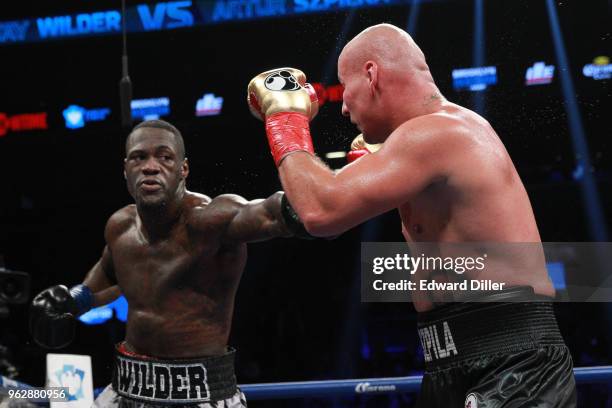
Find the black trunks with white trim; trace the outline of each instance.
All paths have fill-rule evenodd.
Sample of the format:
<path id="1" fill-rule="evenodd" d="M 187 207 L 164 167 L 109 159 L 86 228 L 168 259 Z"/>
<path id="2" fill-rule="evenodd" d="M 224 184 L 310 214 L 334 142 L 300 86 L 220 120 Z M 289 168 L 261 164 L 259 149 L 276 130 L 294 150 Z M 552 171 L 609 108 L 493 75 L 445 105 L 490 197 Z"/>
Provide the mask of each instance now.
<path id="1" fill-rule="evenodd" d="M 156 359 L 127 352 L 123 344 L 119 344 L 116 349 L 115 364 L 113 375 L 112 386 L 115 392 L 121 396 L 136 401 L 158 404 L 195 404 L 225 400 L 235 395 L 238 389 L 234 372 L 234 362 L 235 350 L 231 349 L 223 355 L 203 358 L 167 360 Z"/>

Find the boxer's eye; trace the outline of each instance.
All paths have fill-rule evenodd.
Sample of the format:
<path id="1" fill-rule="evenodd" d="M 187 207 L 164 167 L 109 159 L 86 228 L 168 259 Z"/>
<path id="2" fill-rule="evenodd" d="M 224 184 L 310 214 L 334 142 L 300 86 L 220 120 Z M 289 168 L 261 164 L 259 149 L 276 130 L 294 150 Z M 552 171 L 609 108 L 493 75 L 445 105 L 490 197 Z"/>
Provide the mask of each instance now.
<path id="1" fill-rule="evenodd" d="M 136 155 L 132 155 L 130 158 L 131 161 L 135 161 L 137 162 L 145 159 L 145 156 L 141 154 L 134 154 Z"/>

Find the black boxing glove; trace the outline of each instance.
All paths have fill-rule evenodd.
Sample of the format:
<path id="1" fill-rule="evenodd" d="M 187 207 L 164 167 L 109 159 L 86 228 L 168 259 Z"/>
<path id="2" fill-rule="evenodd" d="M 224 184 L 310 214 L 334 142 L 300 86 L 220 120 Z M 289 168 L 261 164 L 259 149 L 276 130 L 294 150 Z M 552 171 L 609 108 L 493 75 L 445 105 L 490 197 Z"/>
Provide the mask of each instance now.
<path id="1" fill-rule="evenodd" d="M 83 285 L 77 285 L 70 289 L 63 285 L 57 285 L 44 290 L 33 299 L 30 309 L 30 331 L 34 341 L 42 347 L 54 349 L 65 347 L 73 341 L 76 322 L 76 318 L 92 308 L 92 294 L 89 288 Z"/>
<path id="2" fill-rule="evenodd" d="M 284 222 L 287 227 L 294 237 L 301 239 L 312 240 L 319 238 L 310 234 L 305 228 L 299 216 L 295 211 L 288 200 L 284 192 L 281 201 L 281 213 Z M 329 236 L 323 238 L 329 240 L 336 239 L 339 235 Z"/>
<path id="3" fill-rule="evenodd" d="M 281 213 L 285 224 L 291 233 L 296 237 L 302 239 L 307 239 L 311 240 L 317 238 L 308 233 L 298 215 L 293 208 L 284 193 L 281 200 Z"/>

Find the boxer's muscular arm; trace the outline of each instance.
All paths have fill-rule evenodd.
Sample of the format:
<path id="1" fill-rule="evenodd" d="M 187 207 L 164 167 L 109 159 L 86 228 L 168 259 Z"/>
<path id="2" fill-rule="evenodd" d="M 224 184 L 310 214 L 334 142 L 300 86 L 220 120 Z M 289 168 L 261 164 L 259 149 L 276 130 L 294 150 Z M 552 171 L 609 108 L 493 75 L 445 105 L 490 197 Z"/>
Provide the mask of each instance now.
<path id="1" fill-rule="evenodd" d="M 260 199 L 249 201 L 237 195 L 229 194 L 221 195 L 213 199 L 209 206 L 208 210 L 214 212 L 212 216 L 220 226 L 220 241 L 224 244 L 235 244 L 260 241 L 278 237 L 288 237 L 292 235 L 282 219 L 281 207 L 282 192 L 278 192 L 265 199 Z"/>
<path id="2" fill-rule="evenodd" d="M 83 282 L 91 291 L 93 295 L 93 307 L 97 307 L 111 302 L 121 295 L 121 291 L 116 281 L 112 254 L 110 249 L 108 243 L 114 241 L 124 230 L 127 223 L 129 223 L 129 211 L 125 208 L 118 211 L 110 217 L 106 225 L 104 234 L 107 244 L 104 248 L 101 258 L 98 261 L 87 274 Z"/>
<path id="3" fill-rule="evenodd" d="M 114 273 L 111 254 L 107 246 L 105 246 L 102 256 L 87 274 L 83 282 L 83 284 L 91 290 L 93 295 L 93 307 L 97 307 L 111 302 L 121 295 L 121 291 L 116 283 L 111 281 L 109 276 L 114 276 Z"/>
<path id="4" fill-rule="evenodd" d="M 367 155 L 334 174 L 329 168 L 310 154 L 297 152 L 285 157 L 279 168 L 279 173 L 284 190 L 309 233 L 316 236 L 327 236 L 341 233 L 373 217 L 405 203 L 433 182 L 447 177 L 451 165 L 465 148 L 466 140 L 455 127 L 444 123 L 433 123 L 418 119 L 402 126 L 392 133 L 377 153 Z"/>

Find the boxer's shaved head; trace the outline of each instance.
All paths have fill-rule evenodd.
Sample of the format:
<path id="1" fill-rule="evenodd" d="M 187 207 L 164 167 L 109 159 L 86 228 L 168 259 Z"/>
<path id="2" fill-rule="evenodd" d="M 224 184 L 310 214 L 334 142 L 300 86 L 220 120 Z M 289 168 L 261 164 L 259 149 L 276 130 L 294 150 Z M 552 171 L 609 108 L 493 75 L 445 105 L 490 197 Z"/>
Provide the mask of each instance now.
<path id="1" fill-rule="evenodd" d="M 422 73 L 433 82 L 426 63 L 424 54 L 409 34 L 397 27 L 390 24 L 380 24 L 365 29 L 350 41 L 344 48 L 340 56 L 339 60 L 345 64 L 349 71 L 361 69 L 367 61 L 374 61 L 390 73 L 398 74 L 405 77 L 409 73 Z"/>
<path id="2" fill-rule="evenodd" d="M 399 28 L 389 24 L 380 24 L 365 29 L 350 41 L 341 52 L 338 62 L 338 77 L 344 88 L 342 113 L 351 120 L 363 134 L 366 142 L 372 144 L 383 142 L 390 133 L 405 121 L 432 111 L 432 102 L 439 103 L 442 99 L 433 79 L 423 53 L 408 33 Z"/>

